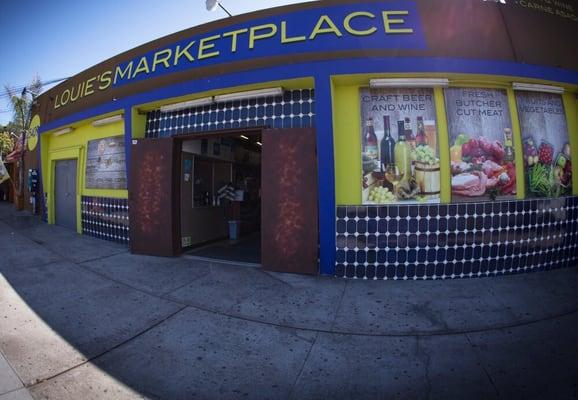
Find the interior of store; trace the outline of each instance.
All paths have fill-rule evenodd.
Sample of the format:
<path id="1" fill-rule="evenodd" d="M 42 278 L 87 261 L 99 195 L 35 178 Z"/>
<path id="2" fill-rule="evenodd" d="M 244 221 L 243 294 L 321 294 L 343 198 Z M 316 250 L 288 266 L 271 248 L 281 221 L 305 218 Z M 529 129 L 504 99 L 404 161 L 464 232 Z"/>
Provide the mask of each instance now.
<path id="1" fill-rule="evenodd" d="M 210 136 L 182 141 L 181 174 L 181 246 L 187 254 L 199 257 L 255 264 L 259 264 L 261 256 L 261 157 L 262 145 L 260 132 L 237 132 Z"/>

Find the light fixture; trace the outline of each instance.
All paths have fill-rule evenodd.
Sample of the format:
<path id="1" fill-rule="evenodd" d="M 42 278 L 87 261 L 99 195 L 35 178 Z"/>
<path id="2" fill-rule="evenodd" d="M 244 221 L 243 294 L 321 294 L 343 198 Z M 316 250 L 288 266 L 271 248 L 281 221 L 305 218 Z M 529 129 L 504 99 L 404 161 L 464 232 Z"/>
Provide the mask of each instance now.
<path id="1" fill-rule="evenodd" d="M 63 135 L 69 133 L 73 131 L 73 128 L 71 127 L 66 127 L 52 133 L 53 136 L 58 136 Z"/>
<path id="2" fill-rule="evenodd" d="M 215 102 L 221 102 L 239 100 L 245 99 L 266 97 L 273 96 L 279 96 L 283 94 L 283 87 L 272 88 L 262 89 L 247 91 L 233 93 L 220 95 L 216 95 L 214 98 Z"/>
<path id="3" fill-rule="evenodd" d="M 542 92 L 560 94 L 564 93 L 564 89 L 563 87 L 547 85 L 537 84 L 523 83 L 513 82 L 513 89 L 516 90 L 523 91 Z"/>
<path id="4" fill-rule="evenodd" d="M 447 87 L 449 84 L 449 80 L 443 78 L 439 79 L 435 78 L 393 78 L 389 79 L 370 79 L 370 88 L 385 88 L 396 87 L 409 88 L 432 87 Z"/>
<path id="5" fill-rule="evenodd" d="M 246 140 L 250 140 L 249 139 L 248 137 L 244 135 L 240 135 L 241 138 Z"/>
<path id="6" fill-rule="evenodd" d="M 96 120 L 92 122 L 92 126 L 96 127 L 105 125 L 117 122 L 122 120 L 123 119 L 123 115 L 121 114 L 117 114 L 119 115 L 115 115 Z"/>
<path id="7" fill-rule="evenodd" d="M 262 143 L 258 141 L 254 142 L 259 146 L 262 146 Z"/>
<path id="8" fill-rule="evenodd" d="M 213 101 L 213 97 L 206 97 L 182 102 L 161 106 L 160 111 L 163 112 L 171 112 L 178 111 L 184 109 L 190 108 L 207 105 L 211 104 Z"/>

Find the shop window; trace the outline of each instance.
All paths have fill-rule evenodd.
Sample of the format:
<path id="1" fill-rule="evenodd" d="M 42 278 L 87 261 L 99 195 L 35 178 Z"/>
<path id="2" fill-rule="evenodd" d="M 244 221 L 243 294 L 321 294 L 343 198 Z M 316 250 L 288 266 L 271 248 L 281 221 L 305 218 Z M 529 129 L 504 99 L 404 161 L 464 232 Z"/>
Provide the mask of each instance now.
<path id="1" fill-rule="evenodd" d="M 516 176 L 514 147 L 511 118 L 507 91 L 503 89 L 469 88 L 446 88 L 445 98 L 450 148 L 452 202 L 479 201 L 513 198 L 516 193 Z"/>
<path id="2" fill-rule="evenodd" d="M 516 91 L 516 99 L 523 143 L 524 166 L 526 181 L 526 197 L 558 197 L 572 194 L 572 178 L 571 155 L 566 117 L 562 96 L 558 94 L 523 91 Z"/>
<path id="3" fill-rule="evenodd" d="M 440 176 L 438 132 L 433 88 L 390 88 L 378 89 L 362 88 L 360 92 L 361 109 L 362 177 L 362 204 L 376 204 L 410 202 L 440 202 Z"/>

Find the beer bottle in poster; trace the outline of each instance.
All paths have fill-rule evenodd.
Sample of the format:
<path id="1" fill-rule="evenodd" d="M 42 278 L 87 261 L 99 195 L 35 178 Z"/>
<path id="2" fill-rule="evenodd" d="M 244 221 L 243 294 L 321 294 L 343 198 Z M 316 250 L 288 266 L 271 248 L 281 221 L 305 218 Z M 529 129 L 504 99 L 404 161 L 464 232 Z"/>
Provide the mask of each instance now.
<path id="1" fill-rule="evenodd" d="M 395 163 L 403 177 L 402 180 L 407 180 L 411 172 L 411 159 L 410 154 L 411 150 L 409 145 L 406 140 L 406 131 L 404 121 L 398 121 L 398 141 L 395 145 Z"/>
<path id="2" fill-rule="evenodd" d="M 405 139 L 407 143 L 412 149 L 415 148 L 416 143 L 416 139 L 411 128 L 411 122 L 409 117 L 404 118 Z"/>
<path id="3" fill-rule="evenodd" d="M 383 173 L 388 164 L 395 164 L 395 147 L 396 141 L 391 137 L 390 122 L 390 117 L 385 114 L 383 118 L 384 122 L 384 136 L 381 142 L 380 148 L 381 160 L 381 167 Z"/>
<path id="4" fill-rule="evenodd" d="M 427 145 L 427 138 L 426 136 L 424 124 L 423 117 L 419 116 L 417 118 L 417 124 L 416 145 L 418 146 L 422 146 Z"/>
<path id="5" fill-rule="evenodd" d="M 374 130 L 373 118 L 368 118 L 364 135 L 364 144 L 363 153 L 369 158 L 374 160 L 378 160 L 378 140 Z"/>
<path id="6" fill-rule="evenodd" d="M 515 158 L 514 154 L 513 139 L 511 129 L 505 127 L 504 132 L 504 161 L 507 162 L 513 162 Z"/>

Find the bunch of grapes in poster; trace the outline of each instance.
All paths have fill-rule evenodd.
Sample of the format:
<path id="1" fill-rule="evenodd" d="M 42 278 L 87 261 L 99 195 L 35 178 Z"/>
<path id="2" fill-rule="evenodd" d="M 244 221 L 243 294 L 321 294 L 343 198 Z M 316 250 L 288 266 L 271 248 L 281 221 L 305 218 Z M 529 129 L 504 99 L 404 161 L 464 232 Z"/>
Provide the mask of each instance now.
<path id="1" fill-rule="evenodd" d="M 373 89 L 365 88 L 360 91 L 361 106 L 362 180 L 362 204 L 381 204 L 401 202 L 439 202 L 440 184 L 440 175 L 436 113 L 433 89 L 427 88 L 410 88 Z"/>
<path id="2" fill-rule="evenodd" d="M 506 90 L 475 88 L 447 88 L 445 92 L 446 107 L 450 144 L 452 201 L 478 201 L 512 197 L 516 192 L 515 158 L 511 119 Z"/>
<path id="3" fill-rule="evenodd" d="M 555 94 L 531 92 L 517 92 L 516 97 L 519 117 L 521 128 L 524 153 L 524 164 L 526 180 L 526 191 L 528 196 L 537 197 L 556 197 L 572 194 L 572 177 L 571 154 L 564 107 L 561 95 Z"/>

